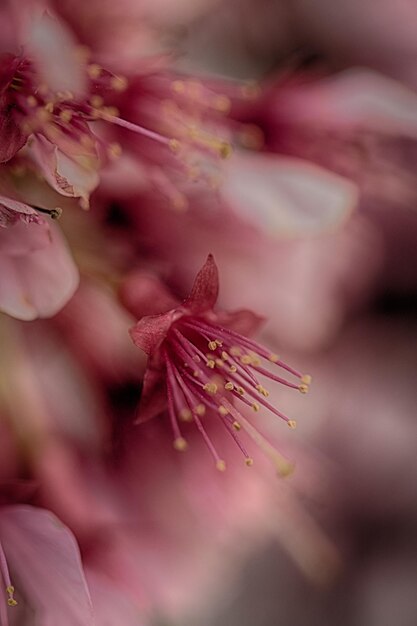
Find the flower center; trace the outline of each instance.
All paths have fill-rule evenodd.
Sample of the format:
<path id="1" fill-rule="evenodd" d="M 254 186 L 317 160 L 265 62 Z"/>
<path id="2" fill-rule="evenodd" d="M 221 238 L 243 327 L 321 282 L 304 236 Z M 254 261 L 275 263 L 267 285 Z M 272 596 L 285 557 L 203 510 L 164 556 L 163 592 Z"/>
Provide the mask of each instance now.
<path id="1" fill-rule="evenodd" d="M 238 404 L 245 405 L 255 412 L 264 407 L 287 423 L 290 428 L 295 428 L 296 422 L 274 407 L 267 399 L 269 393 L 260 380 L 260 376 L 304 393 L 308 392 L 311 377 L 302 374 L 285 363 L 261 345 L 231 330 L 212 324 L 203 318 L 183 317 L 171 329 L 164 343 L 163 356 L 166 366 L 168 409 L 174 436 L 174 447 L 181 452 L 187 449 L 187 442 L 181 431 L 180 422 L 194 421 L 215 461 L 216 467 L 222 471 L 227 467 L 217 450 L 205 427 L 203 418 L 217 415 L 243 454 L 247 465 L 251 467 L 253 463 L 238 434 L 241 429 L 272 459 L 280 473 L 286 475 L 291 469 L 291 465 L 240 411 Z M 298 380 L 294 382 L 271 372 L 264 365 L 262 361 L 272 363 Z"/>

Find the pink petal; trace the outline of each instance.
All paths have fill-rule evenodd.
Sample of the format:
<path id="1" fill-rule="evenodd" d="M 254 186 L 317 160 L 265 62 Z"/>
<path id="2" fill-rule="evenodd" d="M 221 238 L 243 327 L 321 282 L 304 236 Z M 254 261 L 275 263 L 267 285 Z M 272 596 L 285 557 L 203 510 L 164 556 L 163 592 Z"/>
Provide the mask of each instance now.
<path id="1" fill-rule="evenodd" d="M 85 67 L 77 54 L 77 42 L 69 30 L 60 22 L 49 14 L 45 12 L 31 22 L 29 37 L 25 47 L 35 62 L 38 70 L 46 84 L 54 91 L 69 91 L 77 95 L 83 95 L 87 89 L 87 80 Z"/>
<path id="2" fill-rule="evenodd" d="M 235 212 L 259 230 L 271 235 L 284 236 L 300 236 L 321 234 L 322 232 L 335 229 L 343 223 L 351 213 L 357 201 L 356 187 L 349 181 L 312 164 L 297 159 L 268 154 L 249 154 L 238 154 L 231 160 L 228 175 L 221 192 L 223 197 Z"/>
<path id="3" fill-rule="evenodd" d="M 0 195 L 0 227 L 6 227 L 14 224 L 20 220 L 27 223 L 33 222 L 44 223 L 44 220 L 40 216 L 38 212 L 29 205 L 17 201 Z"/>
<path id="4" fill-rule="evenodd" d="M 72 534 L 51 512 L 30 506 L 18 505 L 2 508 L 0 514 L 0 536 L 11 570 L 16 574 L 16 579 L 22 586 L 22 593 L 29 602 L 42 626 L 93 626 L 93 616 L 90 596 L 84 576 L 78 546 Z M 17 597 L 21 594 L 15 583 Z"/>
<path id="5" fill-rule="evenodd" d="M 367 69 L 352 69 L 306 86 L 297 87 L 287 93 L 278 93 L 276 105 L 280 116 L 300 123 L 321 124 L 326 127 L 336 126 L 339 130 L 344 127 L 361 126 L 371 130 L 417 137 L 417 95 L 396 81 Z"/>
<path id="6" fill-rule="evenodd" d="M 156 350 L 164 339 L 168 331 L 172 324 L 181 314 L 180 310 L 174 309 L 163 314 L 152 316 L 146 316 L 139 320 L 135 326 L 129 331 L 133 342 L 147 354 L 150 355 Z"/>
<path id="7" fill-rule="evenodd" d="M 68 197 L 81 197 L 87 200 L 90 194 L 98 184 L 99 178 L 96 167 L 96 160 L 89 155 L 86 155 L 85 164 L 81 165 L 76 161 L 81 159 L 83 155 L 76 154 L 73 159 L 60 150 L 58 146 L 53 144 L 43 136 L 36 136 L 30 147 L 31 154 L 48 183 L 59 193 Z"/>
<path id="8" fill-rule="evenodd" d="M 31 320 L 41 317 L 49 317 L 57 313 L 72 296 L 78 285 L 78 271 L 58 228 L 52 226 L 48 232 L 49 240 L 48 245 L 39 246 L 39 225 L 28 226 L 24 224 L 18 224 L 11 228 L 2 230 L 0 234 L 0 255 L 2 270 L 0 277 L 0 309 L 10 315 L 23 320 Z M 11 232 L 15 237 L 15 248 L 12 254 L 2 246 L 5 235 Z M 33 247 L 30 246 L 34 238 Z"/>
<path id="9" fill-rule="evenodd" d="M 219 290 L 219 282 L 218 269 L 212 254 L 209 254 L 205 263 L 198 273 L 196 277 L 190 294 L 183 304 L 185 308 L 195 314 L 201 313 L 214 308 L 218 298 Z"/>
<path id="10" fill-rule="evenodd" d="M 95 617 L 97 626 L 143 626 L 144 622 L 144 616 L 138 605 L 132 599 L 127 592 L 123 593 L 116 587 L 113 581 L 101 575 L 91 569 L 86 571 L 87 578 L 92 597 Z"/>

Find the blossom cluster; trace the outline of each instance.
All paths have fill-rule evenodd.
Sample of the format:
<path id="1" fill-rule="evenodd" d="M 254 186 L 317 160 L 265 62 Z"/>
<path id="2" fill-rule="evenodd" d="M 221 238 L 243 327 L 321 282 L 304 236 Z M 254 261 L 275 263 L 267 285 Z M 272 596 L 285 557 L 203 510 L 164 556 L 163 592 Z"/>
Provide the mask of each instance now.
<path id="1" fill-rule="evenodd" d="M 142 2 L 125 2 L 119 13 L 113 3 L 72 0 L 12 0 L 0 6 L 0 344 L 0 624 L 149 624 L 158 612 L 177 618 L 204 587 L 235 532 L 250 537 L 261 522 L 285 537 L 288 550 L 306 573 L 313 577 L 318 565 L 329 572 L 337 561 L 332 545 L 306 512 L 296 492 L 279 479 L 291 475 L 296 463 L 315 464 L 309 454 L 299 455 L 282 425 L 295 429 L 296 417 L 280 406 L 288 396 L 308 393 L 312 377 L 274 352 L 277 336 L 289 345 L 315 346 L 335 332 L 347 307 L 334 294 L 343 283 L 354 309 L 379 266 L 374 256 L 363 271 L 363 283 L 350 286 L 351 270 L 333 251 L 353 249 L 359 264 L 367 260 L 369 231 L 354 214 L 360 198 L 379 197 L 379 181 L 386 170 L 394 179 L 396 163 L 375 158 L 375 172 L 362 171 L 357 158 L 342 158 L 364 127 L 382 142 L 380 126 L 405 135 L 412 135 L 414 99 L 387 79 L 373 77 L 389 105 L 375 119 L 372 99 L 365 96 L 361 104 L 344 96 L 349 78 L 300 73 L 264 86 L 184 69 L 165 42 L 171 22 L 202 10 L 179 1 L 177 17 Z M 309 288 L 308 271 L 297 274 L 299 268 L 322 267 L 327 287 L 322 295 Z M 413 198 L 406 175 L 390 193 L 406 206 Z M 265 320 L 251 309 L 275 316 L 261 344 L 253 337 Z M 344 145 L 339 160 L 330 158 L 324 142 L 331 139 Z M 322 256 L 316 240 L 325 235 L 331 264 Z M 363 93 L 361 77 L 355 74 L 350 93 Z M 324 317 L 313 303 L 327 297 Z M 191 556 L 197 544 L 202 556 L 200 566 Z"/>

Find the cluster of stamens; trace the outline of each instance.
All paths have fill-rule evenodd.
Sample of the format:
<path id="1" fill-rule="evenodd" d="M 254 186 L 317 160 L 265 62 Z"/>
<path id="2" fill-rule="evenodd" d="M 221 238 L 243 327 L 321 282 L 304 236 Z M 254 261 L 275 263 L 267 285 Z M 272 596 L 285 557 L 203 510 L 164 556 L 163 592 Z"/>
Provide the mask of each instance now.
<path id="1" fill-rule="evenodd" d="M 221 421 L 245 457 L 246 465 L 252 466 L 253 460 L 246 450 L 238 434 L 241 429 L 273 460 L 279 472 L 285 475 L 291 470 L 291 464 L 277 451 L 236 406 L 241 402 L 256 413 L 263 407 L 285 421 L 291 429 L 297 424 L 267 401 L 269 393 L 257 378 L 261 376 L 307 394 L 311 380 L 310 375 L 302 375 L 259 344 L 231 330 L 213 324 L 203 318 L 183 317 L 170 330 L 163 346 L 163 355 L 165 359 L 169 416 L 174 436 L 174 448 L 179 451 L 186 451 L 188 444 L 181 431 L 180 422 L 194 422 L 214 459 L 217 469 L 224 471 L 226 466 L 207 431 L 204 422 L 207 417 L 217 416 Z M 296 378 L 298 382 L 292 382 L 270 371 L 263 366 L 263 361 L 272 363 Z"/>
<path id="2" fill-rule="evenodd" d="M 69 91 L 55 92 L 43 83 L 30 59 L 15 58 L 15 72 L 9 84 L 9 90 L 13 103 L 13 115 L 25 134 L 41 134 L 58 146 L 72 144 L 71 153 L 87 168 L 97 168 L 95 148 L 101 146 L 101 154 L 107 154 L 109 159 L 117 159 L 123 153 L 118 141 L 108 141 L 91 131 L 90 122 L 103 121 L 151 140 L 156 148 L 145 147 L 146 157 L 152 165 L 149 178 L 168 200 L 172 207 L 182 211 L 188 207 L 187 193 L 183 190 L 184 182 L 200 181 L 216 190 L 222 182 L 222 169 L 218 163 L 232 154 L 231 135 L 245 147 L 258 147 L 261 141 L 259 129 L 225 118 L 230 111 L 233 98 L 253 98 L 257 92 L 255 86 L 227 87 L 220 93 L 198 80 L 184 79 L 172 79 L 168 76 L 156 76 L 143 79 L 143 95 L 138 95 L 139 117 L 144 117 L 145 126 L 122 118 L 118 110 L 112 103 L 117 101 L 117 95 L 129 87 L 126 77 L 115 75 L 96 63 L 89 63 L 89 51 L 80 47 L 79 56 L 84 63 L 89 85 L 88 94 L 83 98 Z M 168 150 L 165 155 L 157 152 L 158 145 Z M 88 199 L 83 199 L 80 203 L 88 209 Z M 155 106 L 155 100 L 159 100 L 159 106 Z M 157 165 L 165 162 L 164 168 Z"/>

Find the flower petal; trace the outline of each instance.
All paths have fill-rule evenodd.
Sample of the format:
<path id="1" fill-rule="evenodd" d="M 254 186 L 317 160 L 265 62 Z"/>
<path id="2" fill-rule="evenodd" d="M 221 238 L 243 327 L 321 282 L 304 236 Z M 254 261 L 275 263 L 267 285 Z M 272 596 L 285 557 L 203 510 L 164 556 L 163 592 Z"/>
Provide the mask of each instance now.
<path id="1" fill-rule="evenodd" d="M 2 270 L 0 277 L 0 310 L 21 320 L 31 320 L 41 317 L 50 317 L 60 310 L 72 296 L 78 285 L 78 270 L 57 227 L 52 227 L 48 232 L 49 240 L 48 245 L 31 247 L 31 238 L 38 239 L 39 226 L 29 226 L 20 223 L 9 229 L 2 229 L 0 240 L 0 255 Z M 17 247 L 20 243 L 22 248 L 17 248 L 17 253 L 9 254 L 2 246 L 3 235 L 8 234 L 13 230 Z"/>
<path id="2" fill-rule="evenodd" d="M 69 91 L 80 96 L 86 91 L 87 85 L 86 73 L 81 60 L 77 54 L 77 48 L 76 41 L 69 30 L 60 22 L 49 14 L 45 12 L 31 21 L 29 37 L 25 46 L 34 60 L 38 70 L 46 84 L 54 91 Z"/>
<path id="3" fill-rule="evenodd" d="M 135 326 L 129 331 L 133 342 L 147 354 L 150 355 L 156 350 L 164 339 L 168 331 L 172 324 L 181 314 L 180 309 L 174 309 L 163 314 L 151 316 L 146 316 L 139 320 Z"/>
<path id="4" fill-rule="evenodd" d="M 267 154 L 238 154 L 230 162 L 228 176 L 222 189 L 222 196 L 235 212 L 261 231 L 279 236 L 300 236 L 320 234 L 325 231 L 332 230 L 344 222 L 351 213 L 357 201 L 356 187 L 348 180 L 302 160 Z"/>
<path id="5" fill-rule="evenodd" d="M 66 154 L 55 145 L 44 137 L 39 135 L 32 143 L 30 148 L 30 152 L 35 161 L 48 183 L 59 193 L 68 197 L 80 197 L 87 200 L 90 194 L 98 184 L 99 178 L 96 166 L 99 162 L 90 154 L 86 154 L 84 159 L 82 154 L 74 154 L 74 159 Z M 83 165 L 78 161 L 84 161 Z"/>
<path id="6" fill-rule="evenodd" d="M 213 309 L 217 301 L 219 292 L 219 282 L 218 269 L 212 254 L 209 254 L 205 263 L 198 273 L 196 277 L 190 294 L 183 304 L 185 308 L 195 314 Z"/>
<path id="7" fill-rule="evenodd" d="M 328 78 L 281 92 L 277 93 L 276 108 L 281 118 L 292 120 L 298 123 L 321 124 L 327 128 L 335 126 L 339 131 L 344 127 L 366 127 L 367 131 L 371 130 L 414 137 L 417 137 L 417 94 L 394 80 L 367 69 L 350 69 Z"/>
<path id="8" fill-rule="evenodd" d="M 44 220 L 40 216 L 38 212 L 29 205 L 17 201 L 0 195 L 0 227 L 5 227 L 10 226 L 21 220 L 26 223 L 35 222 L 39 224 L 44 223 Z"/>
<path id="9" fill-rule="evenodd" d="M 25 596 L 33 608 L 43 626 L 93 626 L 93 618 L 91 600 L 83 572 L 78 546 L 71 532 L 49 511 L 29 506 L 17 505 L 2 508 L 0 515 L 0 536 L 8 561 L 15 576 L 17 591 L 19 596 L 18 584 L 22 586 Z"/>

